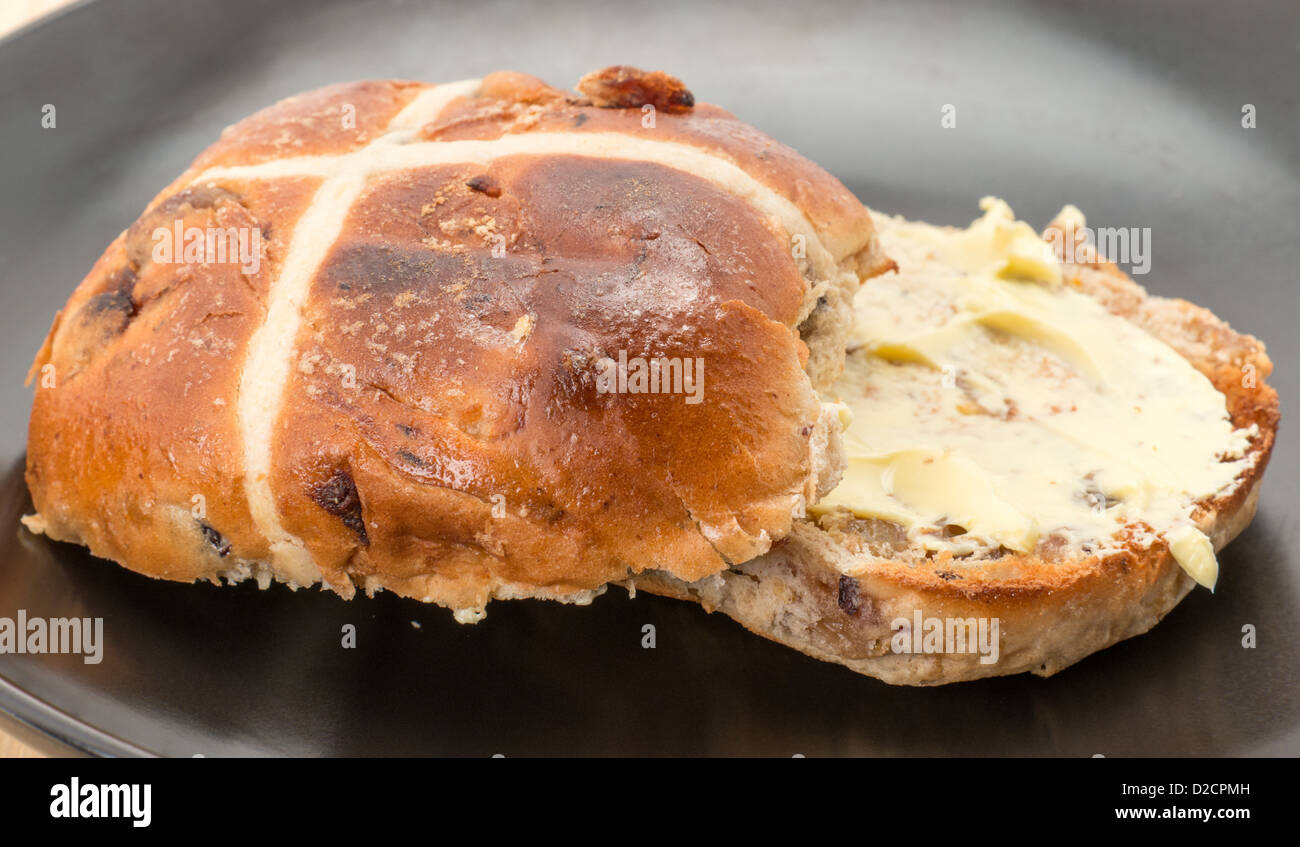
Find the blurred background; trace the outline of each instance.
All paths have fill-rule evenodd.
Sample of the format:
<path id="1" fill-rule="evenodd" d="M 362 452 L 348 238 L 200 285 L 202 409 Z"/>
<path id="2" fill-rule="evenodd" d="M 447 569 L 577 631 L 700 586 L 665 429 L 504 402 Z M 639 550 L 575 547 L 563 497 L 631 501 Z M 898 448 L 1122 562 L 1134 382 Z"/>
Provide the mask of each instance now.
<path id="1" fill-rule="evenodd" d="M 46 14 L 68 5 L 76 0 L 5 0 L 0 6 L 0 38 Z M 42 754 L 0 729 L 0 757 L 34 757 Z"/>

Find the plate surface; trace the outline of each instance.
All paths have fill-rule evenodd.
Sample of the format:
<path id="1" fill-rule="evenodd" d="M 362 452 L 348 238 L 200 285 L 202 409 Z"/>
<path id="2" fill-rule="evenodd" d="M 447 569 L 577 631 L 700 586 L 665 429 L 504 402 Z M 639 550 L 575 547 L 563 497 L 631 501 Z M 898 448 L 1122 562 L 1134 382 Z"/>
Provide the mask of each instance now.
<path id="1" fill-rule="evenodd" d="M 0 616 L 103 616 L 104 661 L 90 666 L 75 656 L 0 656 L 0 713 L 83 750 L 102 753 L 219 754 L 495 754 L 1206 755 L 1300 752 L 1300 556 L 1297 552 L 1298 451 L 1285 422 L 1253 526 L 1222 554 L 1218 591 L 1198 590 L 1151 632 L 1093 656 L 1049 680 L 1024 676 L 922 690 L 892 688 L 756 638 L 696 607 L 614 589 L 586 610 L 536 602 L 495 603 L 481 625 L 458 627 L 443 610 L 388 596 L 346 602 L 320 592 L 157 583 L 20 530 L 17 518 L 30 507 L 21 474 L 30 394 L 22 379 L 52 317 L 106 244 L 226 125 L 284 96 L 342 79 L 395 76 L 448 82 L 508 66 L 569 87 L 586 71 L 616 62 L 670 70 L 703 100 L 720 103 L 827 167 L 872 207 L 957 225 L 976 217 L 979 196 L 995 192 L 1036 225 L 1072 201 L 1098 226 L 1151 228 L 1151 273 L 1138 279 L 1155 293 L 1188 298 L 1269 343 L 1285 413 L 1300 391 L 1299 265 L 1300 135 L 1295 88 L 1300 27 L 1292 3 L 955 3 L 626 3 L 220 2 L 182 10 L 173 0 L 123 0 L 87 4 L 0 43 L 0 339 Z M 43 105 L 57 106 L 57 128 L 41 128 Z M 357 648 L 340 647 L 343 625 L 356 626 Z M 644 625 L 656 626 L 657 648 L 640 647 Z M 941 109 L 956 106 L 956 128 L 940 128 Z M 1243 104 L 1256 107 L 1257 128 L 1242 128 Z M 1243 626 L 1256 627 L 1258 647 L 1242 648 Z"/>

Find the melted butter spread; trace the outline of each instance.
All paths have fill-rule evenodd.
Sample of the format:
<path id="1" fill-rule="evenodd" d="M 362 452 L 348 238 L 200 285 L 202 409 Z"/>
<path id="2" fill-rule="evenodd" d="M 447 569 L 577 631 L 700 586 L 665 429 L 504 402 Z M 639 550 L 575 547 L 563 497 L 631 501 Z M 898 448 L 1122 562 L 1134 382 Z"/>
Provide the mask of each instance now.
<path id="1" fill-rule="evenodd" d="M 1244 466 L 1251 430 L 1234 431 L 1221 393 L 1172 348 L 1068 285 L 1050 246 L 1000 199 L 984 198 L 984 215 L 966 229 L 943 228 L 875 215 L 885 251 L 900 264 L 900 273 L 870 280 L 855 300 L 856 322 L 845 373 L 827 398 L 845 404 L 847 467 L 842 483 L 815 507 L 815 513 L 842 506 L 861 518 L 881 518 L 903 526 L 915 545 L 960 556 L 1001 547 L 1029 554 L 1048 541 L 1090 553 L 1116 545 L 1123 527 L 1143 523 L 1165 539 L 1175 559 L 1198 583 L 1213 588 L 1218 569 L 1211 542 L 1189 519 L 1196 502 L 1230 487 Z M 1068 206 L 1063 214 L 1081 224 L 1079 211 Z"/>

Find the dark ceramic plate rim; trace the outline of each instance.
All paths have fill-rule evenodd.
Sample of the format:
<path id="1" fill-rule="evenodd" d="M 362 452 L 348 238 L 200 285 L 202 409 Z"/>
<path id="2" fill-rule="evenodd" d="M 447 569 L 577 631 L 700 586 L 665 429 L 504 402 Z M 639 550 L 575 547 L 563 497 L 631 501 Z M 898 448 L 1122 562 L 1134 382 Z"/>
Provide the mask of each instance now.
<path id="1" fill-rule="evenodd" d="M 45 754 L 63 756 L 138 757 L 156 757 L 153 753 L 107 733 L 39 699 L 5 678 L 0 677 L 0 728 L 18 740 Z"/>

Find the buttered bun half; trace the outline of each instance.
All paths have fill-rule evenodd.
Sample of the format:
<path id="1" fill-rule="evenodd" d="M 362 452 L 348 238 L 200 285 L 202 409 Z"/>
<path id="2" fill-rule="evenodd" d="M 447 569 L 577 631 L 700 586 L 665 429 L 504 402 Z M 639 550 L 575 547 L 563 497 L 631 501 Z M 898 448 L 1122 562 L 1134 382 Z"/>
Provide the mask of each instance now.
<path id="1" fill-rule="evenodd" d="M 870 280 L 858 293 L 845 370 L 825 396 L 844 405 L 846 468 L 841 483 L 766 554 L 692 583 L 662 572 L 637 576 L 632 587 L 691 600 L 735 618 L 751 630 L 807 654 L 895 684 L 930 685 L 1026 671 L 1047 676 L 1106 646 L 1147 631 L 1198 584 L 1212 590 L 1219 574 L 1216 554 L 1251 522 L 1279 421 L 1277 393 L 1264 382 L 1273 368 L 1262 344 L 1187 301 L 1151 296 L 1099 252 L 1080 212 L 1068 206 L 1040 236 L 995 198 L 984 199 L 984 215 L 964 230 L 876 215 L 877 229 L 899 272 Z"/>
<path id="2" fill-rule="evenodd" d="M 383 80 L 339 85 L 287 99 L 227 129 L 113 241 L 59 312 L 36 359 L 26 474 L 36 510 L 26 527 L 156 578 L 322 585 L 345 596 L 383 589 L 450 608 L 461 621 L 478 620 L 491 599 L 533 597 L 584 603 L 611 582 L 649 571 L 689 586 L 770 552 L 840 480 L 840 413 L 819 395 L 840 376 L 859 284 L 891 268 L 864 205 L 824 170 L 720 108 L 699 102 L 672 76 L 616 66 L 587 75 L 572 94 L 512 71 L 445 85 Z"/>

